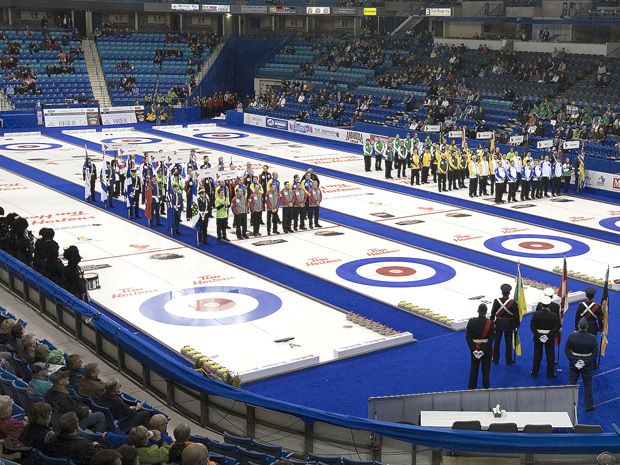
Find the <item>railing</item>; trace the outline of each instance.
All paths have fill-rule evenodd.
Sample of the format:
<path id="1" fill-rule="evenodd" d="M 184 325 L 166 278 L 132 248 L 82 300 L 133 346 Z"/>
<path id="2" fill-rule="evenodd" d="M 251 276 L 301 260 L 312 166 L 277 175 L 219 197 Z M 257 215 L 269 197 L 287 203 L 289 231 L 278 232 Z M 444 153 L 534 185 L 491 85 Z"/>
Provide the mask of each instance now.
<path id="1" fill-rule="evenodd" d="M 424 459 L 427 464 L 440 465 L 443 454 L 460 451 L 476 457 L 493 456 L 498 464 L 501 457 L 527 457 L 528 463 L 548 463 L 555 458 L 560 463 L 593 464 L 593 455 L 605 451 L 620 452 L 620 437 L 614 433 L 592 434 L 503 434 L 435 429 L 389 423 L 327 412 L 267 398 L 208 379 L 193 370 L 189 363 L 180 356 L 155 342 L 125 322 L 107 315 L 106 309 L 82 302 L 4 252 L 0 250 L 0 283 L 39 312 L 129 376 L 165 401 L 167 405 L 206 427 L 239 435 L 245 435 L 278 444 L 302 456 L 311 453 L 341 455 L 354 460 L 381 460 L 394 465 L 413 465 Z M 556 454 L 539 456 L 531 454 Z"/>

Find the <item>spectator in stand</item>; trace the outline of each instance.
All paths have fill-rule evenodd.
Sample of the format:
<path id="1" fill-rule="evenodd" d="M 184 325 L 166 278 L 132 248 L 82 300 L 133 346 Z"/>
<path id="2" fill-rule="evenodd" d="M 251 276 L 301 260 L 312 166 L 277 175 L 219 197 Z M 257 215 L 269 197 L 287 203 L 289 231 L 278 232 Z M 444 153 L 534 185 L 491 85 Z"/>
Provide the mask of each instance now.
<path id="1" fill-rule="evenodd" d="M 192 443 L 186 447 L 183 451 L 181 465 L 213 465 L 213 462 L 209 461 L 209 452 L 207 448 L 204 444 L 200 443 Z"/>
<path id="2" fill-rule="evenodd" d="M 89 465 L 122 465 L 122 457 L 120 453 L 112 449 L 102 449 L 95 453 L 92 457 Z"/>
<path id="3" fill-rule="evenodd" d="M 117 450 L 121 456 L 122 465 L 140 465 L 137 449 L 131 445 L 125 444 L 120 446 Z"/>
<path id="4" fill-rule="evenodd" d="M 99 400 L 102 405 L 110 409 L 113 416 L 119 423 L 119 428 L 123 431 L 127 431 L 136 426 L 142 425 L 146 427 L 149 423 L 150 417 L 150 413 L 143 409 L 143 402 L 139 402 L 134 406 L 129 406 L 121 397 L 121 384 L 117 379 L 113 378 L 105 382 L 105 389 Z"/>
<path id="5" fill-rule="evenodd" d="M 52 434 L 51 422 L 52 414 L 52 409 L 50 405 L 44 402 L 35 402 L 28 408 L 28 422 L 22 431 L 19 440 L 25 445 L 37 449 L 43 449 L 47 437 Z"/>
<path id="6" fill-rule="evenodd" d="M 0 395 L 0 439 L 4 439 L 9 438 L 18 439 L 25 425 L 23 421 L 14 419 L 12 418 L 12 414 L 14 402 L 8 395 Z"/>
<path id="7" fill-rule="evenodd" d="M 105 392 L 105 383 L 99 378 L 100 372 L 99 365 L 96 363 L 89 363 L 84 366 L 83 373 L 83 377 L 79 383 L 78 392 L 81 396 L 94 398 L 97 399 Z"/>
<path id="8" fill-rule="evenodd" d="M 46 402 L 53 406 L 55 413 L 62 415 L 70 412 L 75 413 L 82 428 L 89 428 L 96 432 L 104 432 L 106 428 L 105 415 L 101 412 L 92 412 L 87 405 L 83 403 L 71 395 L 67 389 L 69 385 L 69 372 L 65 370 L 59 370 L 49 377 L 53 384 L 52 388 L 48 392 L 45 398 Z"/>
<path id="9" fill-rule="evenodd" d="M 158 464 L 168 462 L 170 446 L 163 440 L 159 431 L 149 431 L 145 426 L 138 426 L 131 429 L 129 433 L 129 439 L 130 445 L 134 446 L 137 450 L 139 459 L 141 465 Z M 150 440 L 152 444 L 149 446 L 148 444 Z"/>
<path id="10" fill-rule="evenodd" d="M 165 415 L 161 414 L 156 414 L 151 417 L 149 425 L 151 431 L 155 431 L 155 430 L 159 431 L 163 440 L 168 444 L 172 444 L 173 440 L 170 436 L 167 431 L 168 424 L 168 420 Z"/>
<path id="11" fill-rule="evenodd" d="M 173 432 L 175 440 L 172 444 L 169 451 L 169 462 L 178 464 L 182 463 L 182 454 L 185 448 L 193 442 L 190 441 L 191 431 L 189 425 L 185 423 L 181 423 L 175 428 Z"/>
<path id="12" fill-rule="evenodd" d="M 91 439 L 80 436 L 78 428 L 79 424 L 78 417 L 75 412 L 67 412 L 60 417 L 58 427 L 58 432 L 51 435 L 49 439 L 45 442 L 43 450 L 47 455 L 54 457 L 68 458 L 72 460 L 78 465 L 89 465 L 91 457 L 104 447 Z"/>
<path id="13" fill-rule="evenodd" d="M 49 364 L 38 362 L 31 365 L 32 378 L 29 384 L 29 392 L 34 396 L 41 399 L 45 398 L 50 389 L 52 388 L 53 384 L 49 379 Z"/>
<path id="14" fill-rule="evenodd" d="M 66 366 L 61 369 L 68 373 L 70 385 L 75 388 L 78 387 L 80 382 L 83 377 L 83 361 L 81 356 L 77 354 L 71 354 L 67 359 Z"/>

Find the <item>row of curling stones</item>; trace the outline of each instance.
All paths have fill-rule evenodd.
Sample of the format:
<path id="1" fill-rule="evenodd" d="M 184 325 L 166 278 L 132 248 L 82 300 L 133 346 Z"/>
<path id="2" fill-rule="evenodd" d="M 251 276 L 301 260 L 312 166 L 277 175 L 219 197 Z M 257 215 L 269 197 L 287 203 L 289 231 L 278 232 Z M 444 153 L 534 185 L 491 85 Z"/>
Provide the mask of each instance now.
<path id="1" fill-rule="evenodd" d="M 237 374 L 233 374 L 229 369 L 213 360 L 192 347 L 188 345 L 181 348 L 181 354 L 193 362 L 196 371 L 201 371 L 206 377 L 215 378 L 227 384 L 239 387 L 241 385 L 240 378 Z"/>
<path id="2" fill-rule="evenodd" d="M 585 273 L 577 272 L 573 270 L 567 270 L 568 277 L 577 279 L 594 284 L 601 286 L 605 286 L 605 281 L 604 279 L 591 276 Z M 561 274 L 563 273 L 563 269 L 559 266 L 553 267 L 553 272 Z M 610 279 L 609 284 L 610 288 L 613 284 L 612 282 Z"/>
<path id="3" fill-rule="evenodd" d="M 389 336 L 399 334 L 399 332 L 391 328 L 357 314 L 349 311 L 346 315 L 347 320 L 366 328 L 377 332 L 382 335 Z"/>
<path id="4" fill-rule="evenodd" d="M 443 325 L 450 326 L 452 325 L 454 321 L 438 313 L 434 312 L 428 308 L 419 306 L 407 301 L 400 301 L 398 304 L 398 308 L 412 314 L 418 315 L 428 319 L 434 320 Z"/>

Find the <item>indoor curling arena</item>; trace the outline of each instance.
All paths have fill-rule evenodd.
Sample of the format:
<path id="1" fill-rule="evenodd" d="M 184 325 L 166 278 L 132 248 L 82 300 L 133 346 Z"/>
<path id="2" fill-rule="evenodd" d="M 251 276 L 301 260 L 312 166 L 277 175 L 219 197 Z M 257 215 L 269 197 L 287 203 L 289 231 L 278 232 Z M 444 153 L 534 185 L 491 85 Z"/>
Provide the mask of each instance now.
<path id="1" fill-rule="evenodd" d="M 614 464 L 620 449 L 620 324 L 615 315 L 620 299 L 620 185 L 616 105 L 597 102 L 597 88 L 613 89 L 616 61 L 578 43 L 558 44 L 534 33 L 507 49 L 494 40 L 450 38 L 450 24 L 469 24 L 467 3 L 436 8 L 383 24 L 365 3 L 296 7 L 306 30 L 284 35 L 288 6 L 140 3 L 138 13 L 117 12 L 115 4 L 94 2 L 93 11 L 47 9 L 35 24 L 22 7 L 2 7 L 5 21 L 0 122 L 0 438 L 3 442 L 0 464 L 65 465 L 143 464 L 226 465 Z M 329 35 L 327 19 L 341 15 L 352 23 L 349 33 Z M 520 69 L 551 75 L 524 85 Z M 483 70 L 515 83 L 500 90 Z M 251 32 L 251 15 L 272 29 Z M 112 15 L 129 16 L 130 27 L 116 25 Z M 440 22 L 446 37 L 432 36 Z M 166 19 L 156 26 L 150 10 Z M 387 2 L 378 15 L 391 16 Z M 563 28 L 578 28 L 569 18 Z"/>

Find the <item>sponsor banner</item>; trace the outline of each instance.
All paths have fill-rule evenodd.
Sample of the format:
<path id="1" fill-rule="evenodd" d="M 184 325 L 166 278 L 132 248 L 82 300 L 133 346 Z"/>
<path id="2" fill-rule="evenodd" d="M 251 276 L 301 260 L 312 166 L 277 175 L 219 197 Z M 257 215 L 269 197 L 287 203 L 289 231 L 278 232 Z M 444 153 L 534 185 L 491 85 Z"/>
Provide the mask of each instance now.
<path id="1" fill-rule="evenodd" d="M 310 7 L 306 7 L 306 14 L 311 15 L 327 15 L 331 14 L 331 7 L 311 6 Z"/>
<path id="2" fill-rule="evenodd" d="M 377 8 L 375 7 L 364 7 L 363 10 L 363 15 L 366 16 L 377 16 Z"/>
<path id="3" fill-rule="evenodd" d="M 183 127 L 183 125 L 166 125 L 166 129 L 182 129 Z"/>
<path id="4" fill-rule="evenodd" d="M 230 5 L 205 4 L 202 5 L 202 12 L 219 13 L 230 13 L 231 9 Z"/>
<path id="5" fill-rule="evenodd" d="M 347 130 L 342 132 L 346 132 L 345 138 L 346 142 L 353 143 L 359 145 L 363 145 L 364 143 L 364 138 L 362 133 L 358 131 L 355 131 Z"/>
<path id="6" fill-rule="evenodd" d="M 83 108 L 43 109 L 44 121 L 46 127 L 83 126 L 93 126 L 99 124 L 99 109 L 95 107 L 87 107 Z"/>
<path id="7" fill-rule="evenodd" d="M 437 16 L 441 17 L 452 16 L 452 9 L 450 8 L 426 8 L 425 11 L 425 15 L 428 16 Z"/>
<path id="8" fill-rule="evenodd" d="M 101 120 L 103 125 L 132 124 L 145 121 L 144 106 L 120 106 L 116 107 L 100 107 L 101 115 Z"/>
<path id="9" fill-rule="evenodd" d="M 260 115 L 249 113 L 244 113 L 244 124 L 247 124 L 260 127 L 265 127 L 266 125 L 266 118 L 264 115 Z"/>
<path id="10" fill-rule="evenodd" d="M 476 132 L 476 139 L 483 140 L 493 139 L 494 133 L 491 131 L 485 131 L 483 132 Z"/>
<path id="11" fill-rule="evenodd" d="M 357 8 L 351 7 L 332 7 L 332 14 L 337 15 L 344 15 L 353 16 L 357 15 Z"/>
<path id="12" fill-rule="evenodd" d="M 514 136 L 511 136 L 509 139 L 509 143 L 512 144 L 516 145 L 521 144 L 524 142 L 524 136 L 522 135 L 518 135 Z"/>
<path id="13" fill-rule="evenodd" d="M 296 7 L 294 6 L 270 6 L 267 11 L 271 14 L 295 14 L 296 12 Z"/>
<path id="14" fill-rule="evenodd" d="M 423 132 L 440 132 L 441 129 L 441 125 L 425 125 L 423 128 Z"/>
<path id="15" fill-rule="evenodd" d="M 61 132 L 68 135 L 73 134 L 82 134 L 91 133 L 95 133 L 98 131 L 94 128 L 90 128 L 92 129 L 82 129 L 66 130 L 62 130 Z"/>
<path id="16" fill-rule="evenodd" d="M 289 121 L 289 131 L 295 133 L 308 135 L 312 135 L 313 133 L 313 125 L 307 123 L 303 123 L 296 121 Z"/>
<path id="17" fill-rule="evenodd" d="M 9 132 L 5 133 L 3 137 L 6 138 L 17 137 L 30 136 L 28 137 L 36 136 L 40 136 L 42 132 L 38 131 L 34 131 L 30 132 Z"/>
<path id="18" fill-rule="evenodd" d="M 585 172 L 585 186 L 588 187 L 605 190 L 613 192 L 620 193 L 620 173 L 615 174 L 606 172 L 587 170 Z"/>
<path id="19" fill-rule="evenodd" d="M 193 130 L 212 128 L 217 127 L 217 123 L 198 123 L 196 124 L 188 124 L 187 127 L 189 129 L 195 129 Z M 172 126 L 167 126 L 167 128 L 174 127 Z"/>
<path id="20" fill-rule="evenodd" d="M 463 138 L 463 131 L 449 131 L 448 133 L 448 137 L 451 138 Z"/>
<path id="21" fill-rule="evenodd" d="M 579 149 L 580 147 L 580 142 L 579 140 L 576 140 L 572 141 L 567 141 L 563 142 L 563 149 Z"/>
<path id="22" fill-rule="evenodd" d="M 200 5 L 196 4 L 176 3 L 172 3 L 170 6 L 172 11 L 198 11 L 200 7 Z"/>
<path id="23" fill-rule="evenodd" d="M 287 120 L 278 119 L 278 118 L 267 117 L 265 123 L 267 128 L 273 128 L 283 130 L 288 130 L 288 126 L 289 124 Z"/>
<path id="24" fill-rule="evenodd" d="M 537 148 L 540 149 L 548 148 L 552 148 L 554 144 L 554 141 L 552 140 L 543 140 L 537 142 Z"/>
<path id="25" fill-rule="evenodd" d="M 254 5 L 241 5 L 240 10 L 241 14 L 267 14 L 268 12 L 268 7 L 266 6 Z"/>

